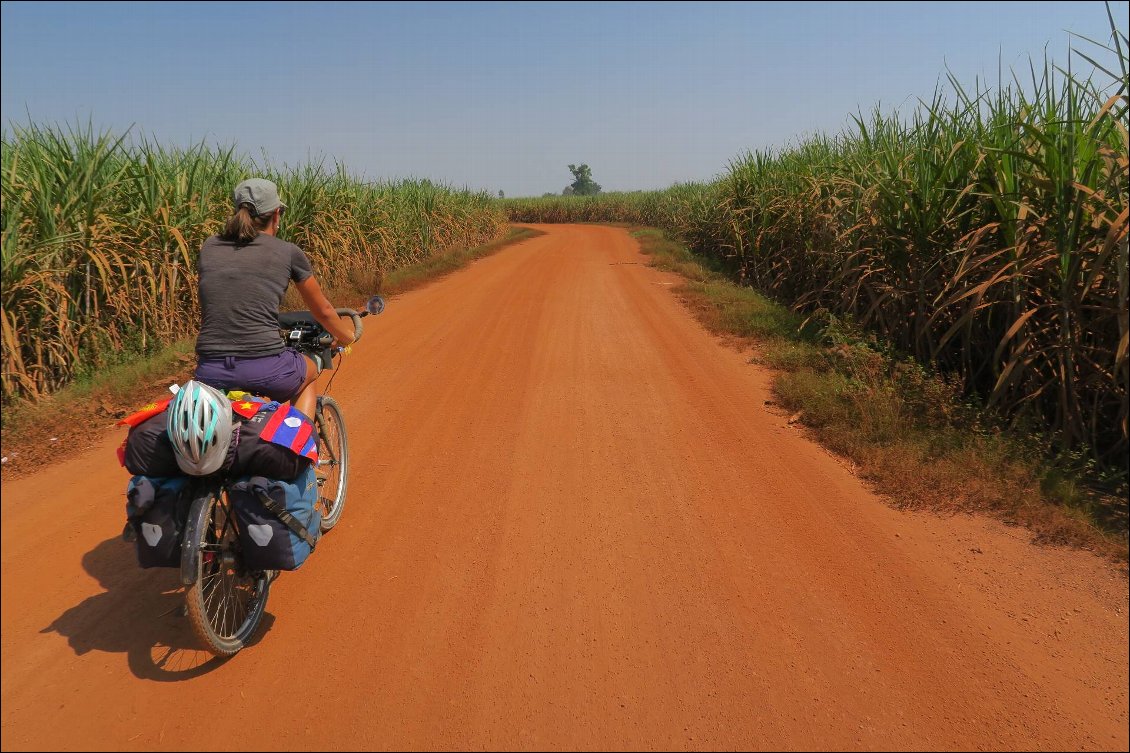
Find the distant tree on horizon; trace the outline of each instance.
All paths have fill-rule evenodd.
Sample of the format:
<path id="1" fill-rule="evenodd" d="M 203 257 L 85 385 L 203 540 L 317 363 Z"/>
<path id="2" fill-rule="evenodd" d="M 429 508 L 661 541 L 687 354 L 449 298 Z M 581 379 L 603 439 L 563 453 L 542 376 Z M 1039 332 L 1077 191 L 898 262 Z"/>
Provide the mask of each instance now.
<path id="1" fill-rule="evenodd" d="M 601 190 L 601 186 L 593 181 L 590 167 L 586 164 L 582 164 L 578 166 L 571 164 L 568 167 L 574 177 L 574 181 L 566 190 L 563 195 L 575 195 L 588 196 L 598 194 Z"/>

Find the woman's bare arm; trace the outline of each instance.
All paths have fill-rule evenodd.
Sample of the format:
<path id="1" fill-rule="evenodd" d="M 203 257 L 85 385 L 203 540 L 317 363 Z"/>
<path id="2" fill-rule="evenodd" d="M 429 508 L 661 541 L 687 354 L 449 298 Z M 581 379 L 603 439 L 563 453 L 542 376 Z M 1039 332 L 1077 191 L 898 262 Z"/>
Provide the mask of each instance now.
<path id="1" fill-rule="evenodd" d="M 315 320 L 320 324 L 335 338 L 336 344 L 341 346 L 348 345 L 354 341 L 354 334 L 351 320 L 341 318 L 320 289 L 321 288 L 312 274 L 304 281 L 295 285 Z"/>

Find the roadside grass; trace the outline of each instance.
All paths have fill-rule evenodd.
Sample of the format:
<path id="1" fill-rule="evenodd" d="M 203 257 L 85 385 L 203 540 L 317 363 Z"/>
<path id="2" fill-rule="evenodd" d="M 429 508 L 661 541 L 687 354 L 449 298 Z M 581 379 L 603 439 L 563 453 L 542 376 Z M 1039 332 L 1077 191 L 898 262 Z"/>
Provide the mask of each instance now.
<path id="1" fill-rule="evenodd" d="M 190 378 L 195 365 L 194 338 L 177 341 L 156 351 L 124 350 L 119 355 L 116 364 L 92 373 L 81 374 L 72 384 L 41 400 L 5 400 L 0 411 L 0 453 L 7 459 L 3 464 L 3 475 L 19 475 L 39 469 L 45 464 L 64 459 L 92 446 L 118 420 L 146 403 L 164 396 L 169 385 Z M 362 307 L 368 296 L 376 292 L 387 295 L 403 293 L 439 278 L 507 246 L 544 234 L 539 230 L 512 226 L 505 237 L 474 248 L 458 247 L 434 253 L 417 263 L 392 271 L 383 279 L 358 279 L 325 287 L 326 296 L 337 305 Z M 283 310 L 305 308 L 292 286 L 284 297 Z"/>
<path id="2" fill-rule="evenodd" d="M 194 340 L 185 339 L 150 353 L 125 351 L 120 354 L 119 362 L 96 373 L 82 374 L 73 382 L 50 396 L 36 402 L 31 400 L 5 400 L 2 411 L 2 427 L 0 437 L 4 476 L 34 471 L 49 463 L 67 458 L 91 446 L 119 419 L 146 403 L 168 394 L 165 389 L 175 381 L 180 382 L 190 378 L 195 363 Z M 107 455 L 106 462 L 117 462 Z"/>
<path id="3" fill-rule="evenodd" d="M 721 271 L 656 229 L 635 227 L 630 230 L 655 267 L 681 274 L 688 281 L 673 290 L 711 332 L 738 339 L 755 350 L 753 361 L 774 369 L 774 401 L 829 449 L 855 463 L 855 472 L 898 507 L 948 512 L 990 513 L 1007 524 L 1026 526 L 1038 543 L 1069 545 L 1100 553 L 1124 564 L 1128 561 L 1126 490 L 1108 486 L 1065 461 L 1048 461 L 1048 439 L 1019 427 L 1009 427 L 973 401 L 962 399 L 958 385 L 884 346 L 876 338 L 831 315 L 803 318 L 752 290 L 728 281 Z"/>

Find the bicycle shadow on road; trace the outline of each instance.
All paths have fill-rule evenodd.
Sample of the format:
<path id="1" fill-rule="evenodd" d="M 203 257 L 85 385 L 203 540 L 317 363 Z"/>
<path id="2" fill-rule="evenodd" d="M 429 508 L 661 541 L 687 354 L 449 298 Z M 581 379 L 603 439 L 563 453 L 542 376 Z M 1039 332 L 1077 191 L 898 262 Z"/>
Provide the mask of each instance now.
<path id="1" fill-rule="evenodd" d="M 71 647 L 79 657 L 91 651 L 126 654 L 130 671 L 140 679 L 167 682 L 189 680 L 206 674 L 223 665 L 228 660 L 201 649 L 184 610 L 184 591 L 179 582 L 179 571 L 174 568 L 141 569 L 137 563 L 135 545 L 114 537 L 101 543 L 82 557 L 82 566 L 107 592 L 90 597 L 64 612 L 40 633 L 56 632 L 66 637 Z M 253 646 L 270 630 L 275 617 L 267 611 L 255 637 L 247 645 Z"/>

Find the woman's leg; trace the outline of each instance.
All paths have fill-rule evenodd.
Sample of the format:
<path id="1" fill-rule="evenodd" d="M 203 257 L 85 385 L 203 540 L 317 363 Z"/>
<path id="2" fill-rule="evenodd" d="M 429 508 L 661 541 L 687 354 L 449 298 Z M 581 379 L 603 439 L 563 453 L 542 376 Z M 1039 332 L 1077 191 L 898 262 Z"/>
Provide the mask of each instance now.
<path id="1" fill-rule="evenodd" d="M 306 363 L 306 376 L 297 396 L 294 401 L 294 406 L 305 415 L 312 419 L 315 411 L 317 392 L 314 384 L 319 376 L 318 369 L 314 361 L 307 356 L 302 356 Z"/>

